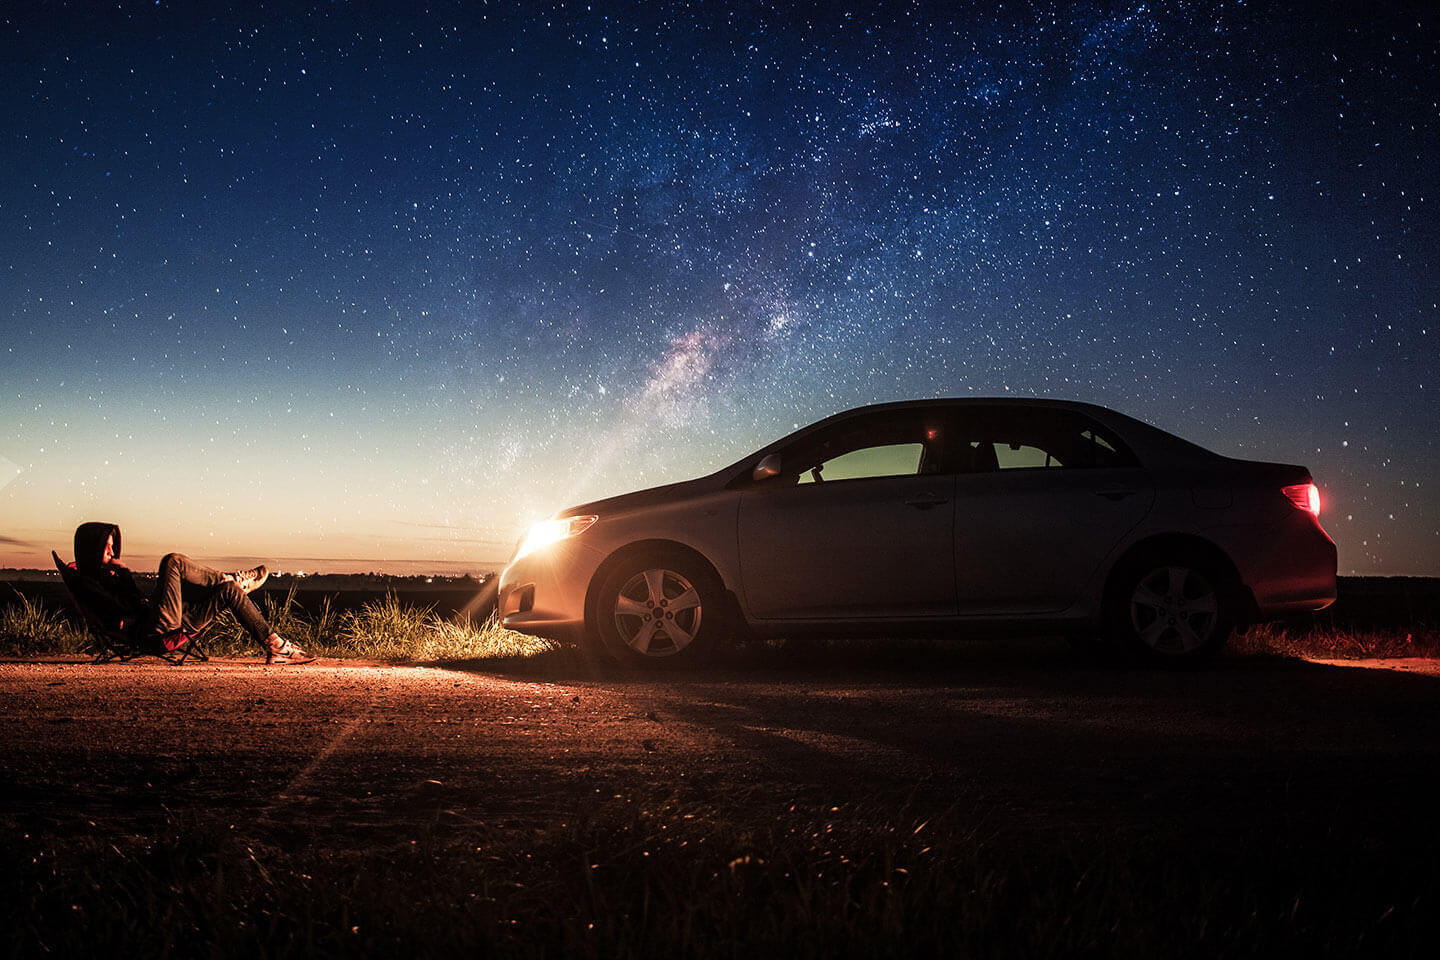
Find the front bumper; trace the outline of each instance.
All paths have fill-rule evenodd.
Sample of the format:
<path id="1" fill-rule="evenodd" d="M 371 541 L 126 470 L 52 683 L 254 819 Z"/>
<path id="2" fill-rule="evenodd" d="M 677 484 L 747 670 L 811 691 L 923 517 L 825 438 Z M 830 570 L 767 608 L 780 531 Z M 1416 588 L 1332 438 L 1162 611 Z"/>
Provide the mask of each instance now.
<path id="1" fill-rule="evenodd" d="M 586 599 L 590 583 L 603 558 L 599 552 L 585 545 L 577 540 L 557 542 L 514 561 L 501 573 L 497 599 L 498 614 L 504 628 L 527 634 L 564 641 L 578 641 L 584 636 Z"/>

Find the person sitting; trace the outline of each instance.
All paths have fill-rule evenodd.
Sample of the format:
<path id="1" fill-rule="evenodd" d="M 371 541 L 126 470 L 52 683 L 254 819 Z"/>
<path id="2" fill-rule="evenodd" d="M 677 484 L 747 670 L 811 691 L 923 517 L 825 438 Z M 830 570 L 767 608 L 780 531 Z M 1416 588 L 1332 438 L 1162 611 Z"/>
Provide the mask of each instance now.
<path id="1" fill-rule="evenodd" d="M 278 636 L 248 596 L 269 578 L 265 565 L 231 573 L 220 572 L 177 552 L 162 557 L 153 597 L 145 596 L 127 565 L 121 562 L 121 530 L 113 523 L 86 522 L 76 528 L 74 542 L 76 570 L 92 579 L 114 603 L 120 619 L 115 628 L 140 633 L 147 643 L 170 650 L 181 635 L 198 633 L 223 610 L 229 610 L 264 650 L 267 664 L 304 664 L 316 659 L 292 643 Z"/>

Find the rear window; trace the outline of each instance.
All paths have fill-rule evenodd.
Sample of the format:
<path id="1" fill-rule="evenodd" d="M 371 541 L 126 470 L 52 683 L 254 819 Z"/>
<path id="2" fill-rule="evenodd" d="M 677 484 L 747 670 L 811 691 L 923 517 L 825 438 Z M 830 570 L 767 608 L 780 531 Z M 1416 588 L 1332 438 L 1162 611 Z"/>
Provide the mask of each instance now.
<path id="1" fill-rule="evenodd" d="M 1072 411 L 1029 408 L 962 412 L 958 426 L 960 458 L 959 469 L 963 472 L 985 472 L 1011 470 L 1108 468 L 1138 466 L 1133 455 L 1117 438 L 1087 417 Z"/>

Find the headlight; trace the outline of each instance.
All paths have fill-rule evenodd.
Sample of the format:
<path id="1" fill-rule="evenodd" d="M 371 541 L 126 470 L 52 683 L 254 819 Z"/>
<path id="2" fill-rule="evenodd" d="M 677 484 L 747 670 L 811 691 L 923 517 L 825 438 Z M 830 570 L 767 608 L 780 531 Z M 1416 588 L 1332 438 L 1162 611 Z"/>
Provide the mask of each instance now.
<path id="1" fill-rule="evenodd" d="M 561 540 L 575 536 L 587 529 L 599 518 L 594 515 L 585 515 L 545 521 L 535 524 L 521 543 L 514 558 L 518 560 L 531 553 Z"/>

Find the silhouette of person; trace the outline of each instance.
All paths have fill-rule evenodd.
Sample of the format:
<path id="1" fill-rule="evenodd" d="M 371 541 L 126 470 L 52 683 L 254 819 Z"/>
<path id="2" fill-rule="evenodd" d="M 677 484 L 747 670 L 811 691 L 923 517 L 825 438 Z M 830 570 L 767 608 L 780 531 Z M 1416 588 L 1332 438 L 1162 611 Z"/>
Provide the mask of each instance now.
<path id="1" fill-rule="evenodd" d="M 122 542 L 120 528 L 112 523 L 86 522 L 75 530 L 74 547 L 77 571 L 90 578 L 113 603 L 116 629 L 138 633 L 147 641 L 174 650 L 186 635 L 196 634 L 224 610 L 229 610 L 264 650 L 267 664 L 298 664 L 310 662 L 315 658 L 289 641 L 278 636 L 248 596 L 269 578 L 265 565 L 230 573 L 215 570 L 176 552 L 162 557 L 153 596 L 147 597 L 136 582 L 130 570 L 120 559 Z"/>

